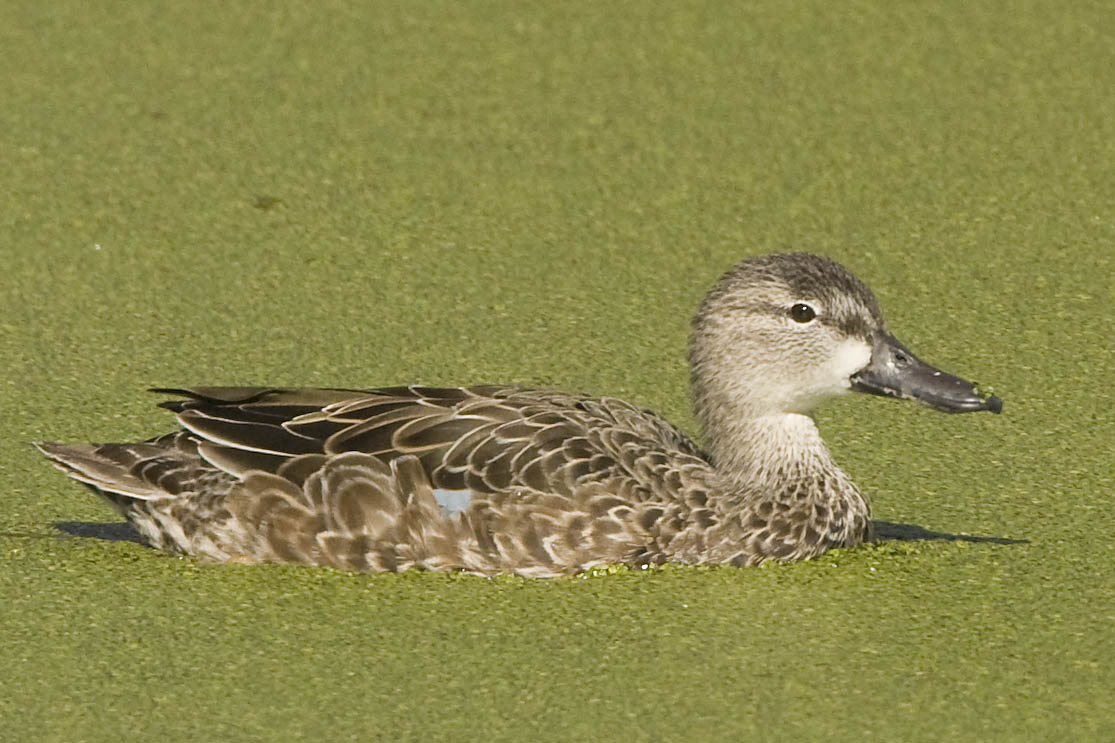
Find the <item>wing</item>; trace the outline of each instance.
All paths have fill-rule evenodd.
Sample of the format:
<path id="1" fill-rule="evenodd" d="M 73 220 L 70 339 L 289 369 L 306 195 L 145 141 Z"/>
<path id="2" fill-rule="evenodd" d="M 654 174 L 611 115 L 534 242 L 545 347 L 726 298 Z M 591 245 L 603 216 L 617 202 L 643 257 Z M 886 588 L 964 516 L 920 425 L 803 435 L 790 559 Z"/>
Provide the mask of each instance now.
<path id="1" fill-rule="evenodd" d="M 407 455 L 417 457 L 434 488 L 444 496 L 461 490 L 475 495 L 527 490 L 545 494 L 570 495 L 589 484 L 604 485 L 618 496 L 640 502 L 677 489 L 681 469 L 709 469 L 701 451 L 686 437 L 656 414 L 617 400 L 557 392 L 500 386 L 437 388 L 413 386 L 363 390 L 251 388 L 200 388 L 158 391 L 182 395 L 188 399 L 162 403 L 178 413 L 180 425 L 199 438 L 198 453 L 219 468 L 237 476 L 260 470 L 299 480 L 299 471 L 312 472 L 326 458 L 347 452 L 369 453 L 387 463 Z"/>

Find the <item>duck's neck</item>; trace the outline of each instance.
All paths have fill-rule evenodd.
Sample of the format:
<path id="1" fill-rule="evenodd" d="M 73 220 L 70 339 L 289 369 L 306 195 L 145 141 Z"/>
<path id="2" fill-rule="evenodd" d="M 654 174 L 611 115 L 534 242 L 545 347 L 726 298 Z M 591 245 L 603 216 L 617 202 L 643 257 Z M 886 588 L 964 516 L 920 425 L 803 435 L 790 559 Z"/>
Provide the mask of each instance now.
<path id="1" fill-rule="evenodd" d="M 715 467 L 744 498 L 767 497 L 782 500 L 815 500 L 828 501 L 849 498 L 862 501 L 862 497 L 853 482 L 836 463 L 824 442 L 812 417 L 798 413 L 768 412 L 756 415 L 742 414 L 719 420 L 705 420 L 706 438 Z"/>
<path id="2" fill-rule="evenodd" d="M 724 494 L 717 507 L 728 526 L 716 543 L 705 543 L 710 561 L 746 565 L 769 559 L 793 560 L 814 557 L 834 547 L 851 547 L 871 537 L 870 505 L 852 482 L 833 460 L 812 418 L 806 414 L 783 413 L 737 417 L 717 428 L 707 429 L 713 466 L 723 480 Z"/>

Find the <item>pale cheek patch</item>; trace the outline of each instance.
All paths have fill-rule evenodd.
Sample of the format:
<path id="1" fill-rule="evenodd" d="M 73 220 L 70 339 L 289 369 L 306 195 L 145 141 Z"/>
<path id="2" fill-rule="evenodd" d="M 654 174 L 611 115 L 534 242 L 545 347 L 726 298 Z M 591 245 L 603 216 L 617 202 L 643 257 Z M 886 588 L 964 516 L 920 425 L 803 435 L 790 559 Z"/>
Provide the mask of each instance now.
<path id="1" fill-rule="evenodd" d="M 872 351 L 871 346 L 864 341 L 856 339 L 848 339 L 840 343 L 831 357 L 827 367 L 827 374 L 840 388 L 847 389 L 851 386 L 850 377 L 867 366 L 870 362 Z"/>

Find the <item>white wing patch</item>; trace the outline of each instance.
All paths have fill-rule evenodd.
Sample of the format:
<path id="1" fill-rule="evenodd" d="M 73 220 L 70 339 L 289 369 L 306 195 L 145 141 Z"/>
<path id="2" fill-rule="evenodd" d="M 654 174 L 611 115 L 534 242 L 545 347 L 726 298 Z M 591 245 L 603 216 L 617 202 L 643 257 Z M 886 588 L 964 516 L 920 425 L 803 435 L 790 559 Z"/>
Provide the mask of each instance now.
<path id="1" fill-rule="evenodd" d="M 474 493 L 469 489 L 462 490 L 434 489 L 433 494 L 436 501 L 446 516 L 453 516 L 466 510 L 469 506 Z"/>

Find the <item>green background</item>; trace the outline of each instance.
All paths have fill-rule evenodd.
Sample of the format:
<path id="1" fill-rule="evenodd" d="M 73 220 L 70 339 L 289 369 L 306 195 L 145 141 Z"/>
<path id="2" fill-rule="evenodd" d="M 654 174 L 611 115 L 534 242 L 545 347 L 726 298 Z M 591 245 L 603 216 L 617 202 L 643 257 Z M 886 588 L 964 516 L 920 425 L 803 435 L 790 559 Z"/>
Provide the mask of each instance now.
<path id="1" fill-rule="evenodd" d="M 1115 212 L 1115 11 L 1108 2 L 793 2 L 725 2 L 136 3 L 5 2 L 0 21 L 0 741 L 235 740 L 1115 740 L 1115 572 L 1112 547 Z M 202 566 L 124 540 L 111 512 L 31 450 L 32 439 L 129 441 L 167 431 L 172 422 L 145 387 L 191 384 L 376 385 L 395 383 L 521 382 L 616 395 L 654 408 L 692 432 L 684 352 L 691 310 L 718 275 L 744 256 L 790 249 L 818 252 L 841 260 L 875 288 L 894 332 L 926 360 L 995 388 L 1005 401 L 1004 415 L 945 416 L 907 403 L 852 396 L 822 408 L 818 418 L 837 458 L 870 496 L 891 540 L 810 563 L 749 569 L 680 569 L 540 581 L 431 575 L 367 576 L 298 568 Z"/>

